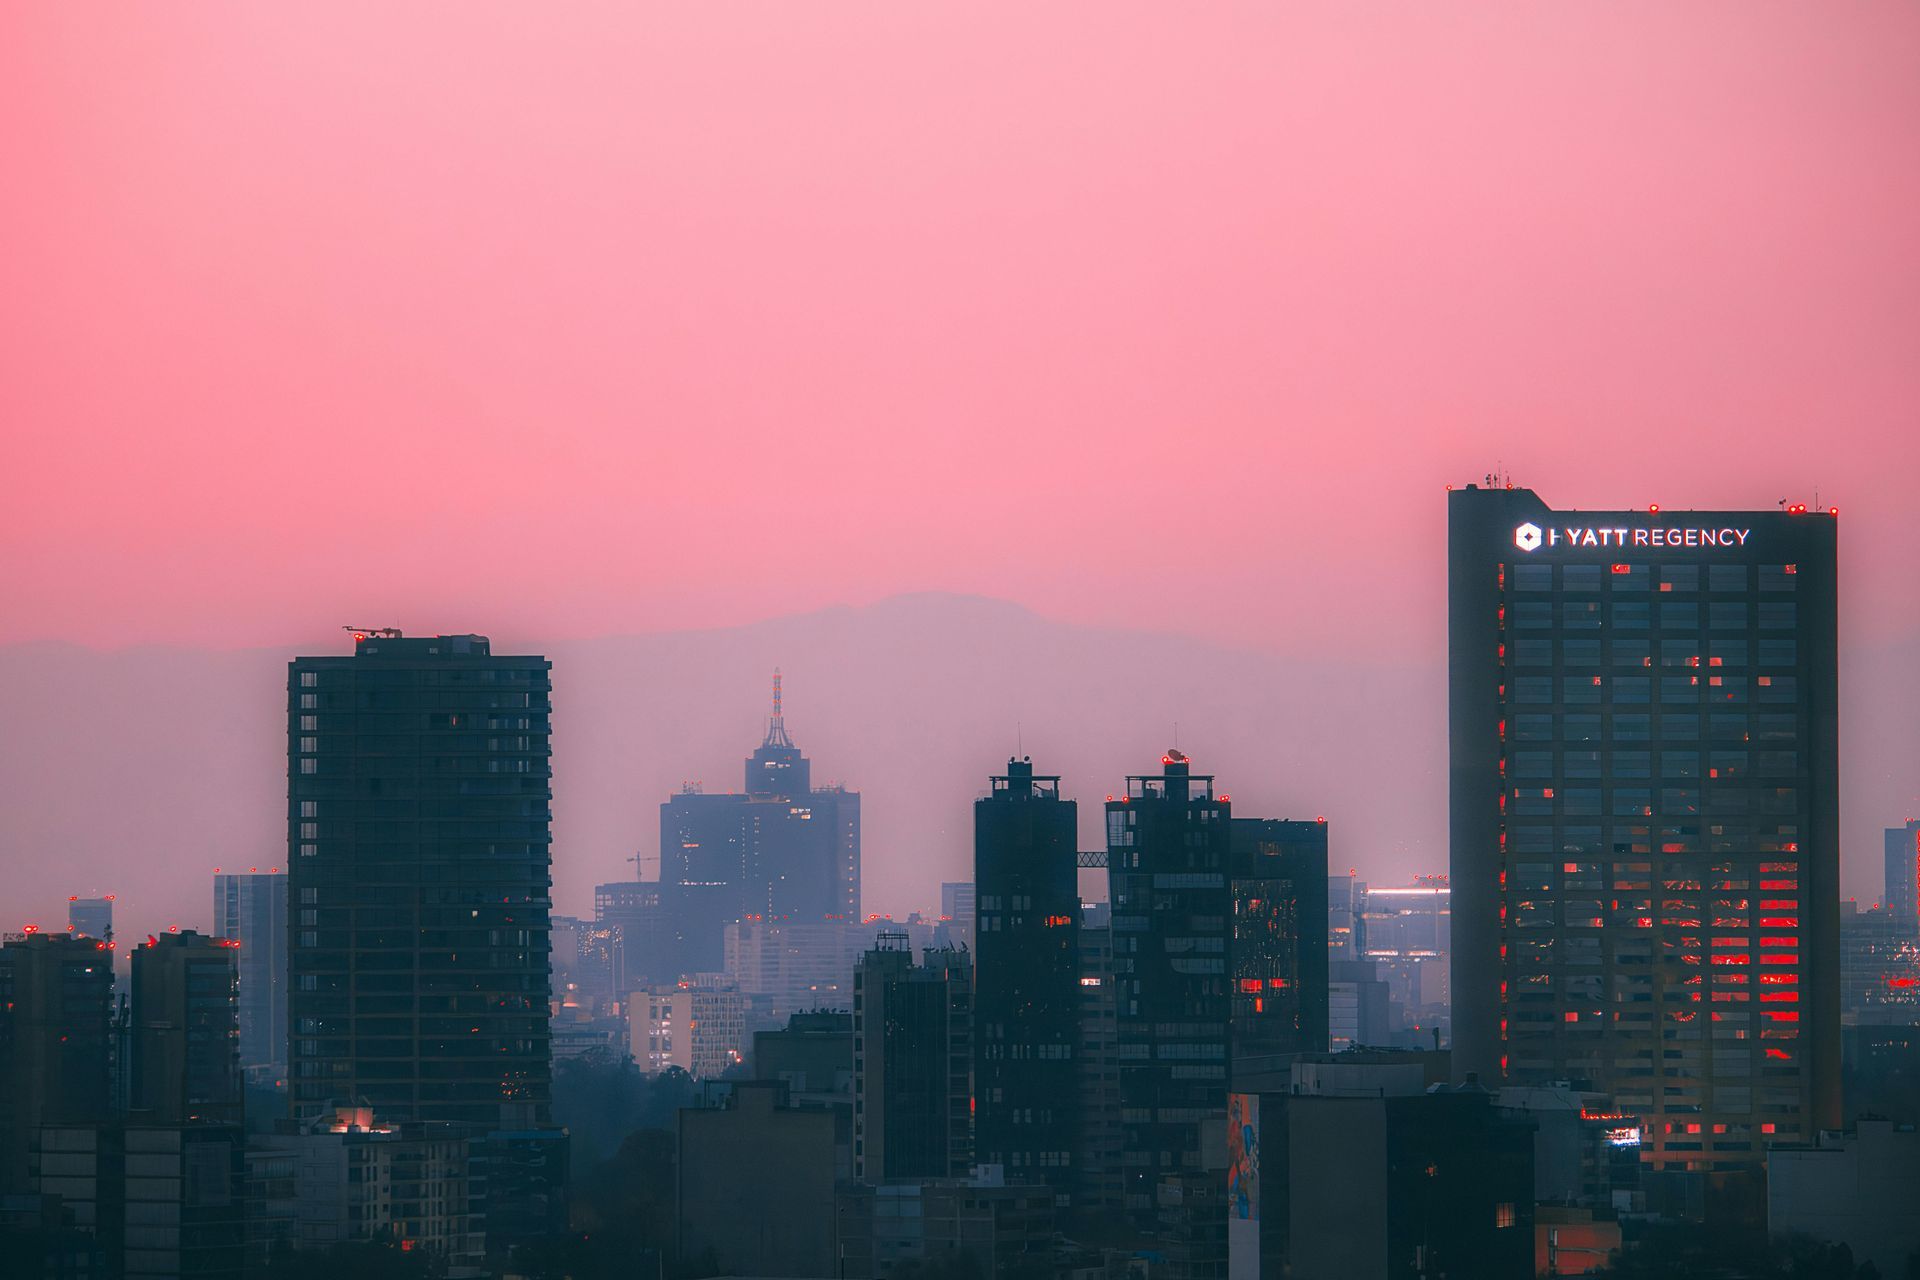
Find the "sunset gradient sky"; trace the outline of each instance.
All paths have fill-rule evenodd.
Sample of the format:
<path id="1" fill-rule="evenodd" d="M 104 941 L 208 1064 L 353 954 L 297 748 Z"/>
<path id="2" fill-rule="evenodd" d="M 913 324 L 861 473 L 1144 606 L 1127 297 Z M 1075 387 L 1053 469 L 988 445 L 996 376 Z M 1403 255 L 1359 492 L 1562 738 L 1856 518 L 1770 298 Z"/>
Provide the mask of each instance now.
<path id="1" fill-rule="evenodd" d="M 1557 507 L 1769 507 L 1784 497 L 1841 507 L 1843 644 L 1898 645 L 1920 629 L 1920 5 L 1637 1 L 1494 4 L 915 3 L 4 5 L 0 21 L 0 642 L 337 647 L 341 622 L 494 633 L 506 645 L 728 624 L 921 589 L 999 596 L 1065 622 L 1164 631 L 1311 662 L 1428 659 L 1443 651 L 1443 490 L 1501 464 Z"/>

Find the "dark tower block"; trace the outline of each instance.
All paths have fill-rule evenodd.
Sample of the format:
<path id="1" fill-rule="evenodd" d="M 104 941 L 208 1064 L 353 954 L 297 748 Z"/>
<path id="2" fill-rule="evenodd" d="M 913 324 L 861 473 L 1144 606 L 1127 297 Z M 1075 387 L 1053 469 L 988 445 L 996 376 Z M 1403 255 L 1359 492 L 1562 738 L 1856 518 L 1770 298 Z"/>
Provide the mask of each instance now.
<path id="1" fill-rule="evenodd" d="M 1074 1053 L 1080 997 L 1077 937 L 1080 913 L 1077 883 L 1077 804 L 1059 797 L 1059 777 L 1036 775 L 1029 760 L 1009 760 L 1006 775 L 993 777 L 991 795 L 975 802 L 975 1029 L 976 1161 L 1003 1167 L 1008 1181 L 1046 1183 L 1066 1197 L 1073 1187 L 1072 1155 L 1077 1146 L 1079 1087 Z"/>
<path id="2" fill-rule="evenodd" d="M 1230 946 L 1232 990 L 1232 1061 L 1235 1075 L 1287 1070 L 1287 1061 L 1301 1053 L 1325 1053 L 1328 1048 L 1329 953 L 1327 931 L 1327 822 L 1302 821 L 1234 817 L 1231 822 L 1232 936 Z"/>
<path id="3" fill-rule="evenodd" d="M 310 1119 L 334 1103 L 371 1105 L 382 1118 L 398 1121 L 470 1121 L 515 1127 L 546 1122 L 550 1099 L 549 938 L 551 868 L 550 662 L 539 656 L 493 656 L 485 636 L 410 638 L 375 630 L 356 633 L 352 657 L 305 657 L 290 663 L 288 694 L 291 1085 L 295 1115 Z"/>
<path id="4" fill-rule="evenodd" d="M 1106 804 L 1124 1202 L 1138 1216 L 1153 1213 L 1162 1179 L 1200 1175 L 1206 1165 L 1199 1138 L 1203 1120 L 1225 1112 L 1229 1050 L 1230 989 L 1227 954 L 1233 903 L 1230 887 L 1230 805 L 1214 793 L 1212 775 L 1192 775 L 1187 757 L 1175 749 L 1162 757 L 1163 773 L 1128 777 L 1126 794 Z"/>
<path id="5" fill-rule="evenodd" d="M 1760 1169 L 1769 1143 L 1807 1141 L 1839 1123 L 1836 518 L 1796 506 L 1764 511 L 1553 511 L 1530 490 L 1468 488 L 1449 497 L 1451 851 L 1454 1068 L 1492 1085 L 1584 1078 L 1644 1123 L 1643 1158 L 1657 1168 L 1719 1177 Z"/>

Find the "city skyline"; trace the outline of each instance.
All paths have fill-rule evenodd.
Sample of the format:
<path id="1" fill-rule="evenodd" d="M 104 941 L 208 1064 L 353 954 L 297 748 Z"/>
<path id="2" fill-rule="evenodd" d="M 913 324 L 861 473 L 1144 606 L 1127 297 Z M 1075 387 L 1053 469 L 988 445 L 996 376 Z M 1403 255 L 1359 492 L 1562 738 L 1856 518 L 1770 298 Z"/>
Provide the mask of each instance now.
<path id="1" fill-rule="evenodd" d="M 1058 764 L 1066 794 L 1092 802 L 1110 791 L 1137 761 L 1179 740 L 1261 813 L 1298 818 L 1330 812 L 1343 832 L 1331 859 L 1377 883 L 1404 882 L 1445 868 L 1445 670 L 1440 660 L 1378 668 L 1354 661 L 1302 671 L 1268 655 L 1211 646 L 1180 636 L 1071 627 L 1001 602 L 922 595 L 731 630 L 560 644 L 500 640 L 557 661 L 555 751 L 566 778 L 555 800 L 557 910 L 587 914 L 595 884 L 634 877 L 636 852 L 654 875 L 659 805 L 689 780 L 736 787 L 740 759 L 765 734 L 767 681 L 775 665 L 787 668 L 789 717 L 829 780 L 866 793 L 866 909 L 896 916 L 938 908 L 938 882 L 964 878 L 977 780 L 1019 745 Z M 0 848 L 61 848 L 61 859 L 18 859 L 9 927 L 63 921 L 69 895 L 115 892 L 126 925 L 207 927 L 200 873 L 284 863 L 282 726 L 278 718 L 287 649 L 218 654 L 142 649 L 111 653 L 0 647 L 0 715 L 25 730 L 0 742 Z M 1920 811 L 1908 707 L 1920 648 L 1862 652 L 1845 630 L 1847 517 L 1839 516 L 1842 565 L 1841 696 L 1842 891 L 1866 905 L 1880 900 L 1884 829 Z M 106 696 L 115 706 L 150 705 L 103 742 L 63 712 L 69 701 Z M 1112 694 L 1128 670 L 1150 662 L 1179 673 L 1130 699 Z M 1401 783 L 1385 795 L 1343 766 L 1364 755 L 1385 760 Z M 307 652 L 346 652 L 347 633 L 323 631 Z M 1316 748 L 1272 735 L 1273 724 L 1297 726 Z M 1081 839 L 1096 848 L 1100 834 L 1084 817 Z M 158 851 L 136 860 L 118 854 L 127 847 Z M 927 732 L 923 707 L 939 717 L 939 732 Z M 1003 672 L 1001 654 L 1022 659 Z"/>

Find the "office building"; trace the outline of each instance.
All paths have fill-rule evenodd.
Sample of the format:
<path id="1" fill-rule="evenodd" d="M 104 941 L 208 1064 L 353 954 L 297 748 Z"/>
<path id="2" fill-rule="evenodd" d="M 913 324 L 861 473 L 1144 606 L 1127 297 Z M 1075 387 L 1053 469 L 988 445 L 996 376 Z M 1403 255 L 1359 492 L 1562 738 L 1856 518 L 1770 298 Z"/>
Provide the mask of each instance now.
<path id="1" fill-rule="evenodd" d="M 1228 878 L 1231 845 L 1229 801 L 1215 794 L 1212 775 L 1194 774 L 1188 758 L 1176 749 L 1162 756 L 1162 773 L 1128 777 L 1125 793 L 1106 804 L 1121 1129 L 1124 1208 L 1142 1218 L 1154 1213 L 1161 1177 L 1201 1168 L 1200 1121 L 1225 1110 L 1231 1002 L 1227 968 L 1232 899 Z"/>
<path id="2" fill-rule="evenodd" d="M 1231 1058 L 1233 1072 L 1267 1070 L 1295 1054 L 1327 1052 L 1329 1030 L 1329 947 L 1324 925 L 1328 918 L 1327 823 L 1322 820 L 1298 821 L 1234 817 L 1230 823 L 1232 920 L 1229 944 L 1231 995 Z"/>
<path id="3" fill-rule="evenodd" d="M 1839 941 L 1841 1020 L 1843 1026 L 1920 1024 L 1920 930 L 1904 915 L 1885 908 L 1860 911 L 1851 899 L 1840 904 Z"/>
<path id="4" fill-rule="evenodd" d="M 1330 958 L 1334 960 L 1357 958 L 1361 908 L 1367 886 L 1350 870 L 1346 875 L 1328 876 L 1328 945 Z"/>
<path id="5" fill-rule="evenodd" d="M 1112 1214 L 1121 1210 L 1124 1191 L 1122 1182 L 1117 1010 L 1115 999 L 1110 903 L 1082 903 L 1079 936 L 1079 997 L 1075 1021 L 1076 1038 L 1074 1052 L 1079 1110 L 1076 1146 L 1073 1161 L 1075 1175 L 1074 1206 Z"/>
<path id="6" fill-rule="evenodd" d="M 813 786 L 810 760 L 797 748 L 785 727 L 780 676 L 775 672 L 772 714 L 762 743 L 745 762 L 743 792 L 707 793 L 699 784 L 688 784 L 661 807 L 659 889 L 662 905 L 661 966 L 678 975 L 721 969 L 724 930 L 730 923 L 853 923 L 860 919 L 860 795 L 837 785 Z"/>
<path id="7" fill-rule="evenodd" d="M 94 1233 L 107 1274 L 119 1280 L 238 1280 L 243 1273 L 246 1232 L 243 1131 L 238 1125 L 218 1123 L 158 1124 L 114 1121 L 81 1126 L 47 1125 L 36 1131 L 31 1152 L 35 1185 L 40 1194 L 55 1195 L 73 1212 L 75 1222 Z"/>
<path id="8" fill-rule="evenodd" d="M 700 975 L 673 987 L 633 993 L 628 1006 L 632 1057 L 646 1075 L 656 1075 L 677 1068 L 701 1079 L 717 1079 L 744 1061 L 747 1046 L 746 1001 L 738 987 L 720 975 Z"/>
<path id="9" fill-rule="evenodd" d="M 646 987 L 672 985 L 688 973 L 699 970 L 680 968 L 679 925 L 663 901 L 663 886 L 656 882 L 622 881 L 596 885 L 593 929 L 611 931 L 620 938 L 612 981 L 615 992 L 625 992 Z M 568 954 L 569 963 L 579 962 L 580 946 Z M 585 934 L 578 940 L 584 945 Z"/>
<path id="10" fill-rule="evenodd" d="M 269 872 L 215 873 L 213 895 L 215 936 L 237 942 L 240 1056 L 243 1071 L 272 1083 L 286 1075 L 288 1012 L 287 1000 L 288 920 L 287 877 L 276 869 Z"/>
<path id="11" fill-rule="evenodd" d="M 79 937 L 113 941 L 113 922 L 114 894 L 97 897 L 69 897 L 67 931 Z"/>
<path id="12" fill-rule="evenodd" d="M 457 1122 L 389 1123 L 368 1108 L 341 1107 L 310 1119 L 292 1131 L 256 1136 L 250 1143 L 248 1180 L 265 1215 L 282 1223 L 281 1229 L 297 1250 L 321 1250 L 356 1242 L 391 1239 L 406 1251 L 427 1254 L 435 1271 L 451 1276 L 480 1276 L 485 1247 L 483 1218 L 475 1213 L 472 1148 L 476 1131 Z"/>
<path id="13" fill-rule="evenodd" d="M 1450 1006 L 1450 889 L 1444 876 L 1424 876 L 1407 886 L 1371 887 L 1364 891 L 1360 907 L 1360 957 L 1373 962 L 1379 976 L 1387 982 L 1398 1031 L 1417 1025 L 1422 1027 L 1447 1026 Z"/>
<path id="14" fill-rule="evenodd" d="M 720 1273 L 741 1276 L 825 1277 L 846 1275 L 836 1246 L 839 1233 L 835 1213 L 836 1115 L 828 1108 L 790 1105 L 784 1084 L 755 1081 L 735 1083 L 719 1108 L 683 1108 L 677 1113 L 679 1158 L 676 1191 L 677 1241 L 682 1257 L 698 1258 L 710 1252 Z"/>
<path id="15" fill-rule="evenodd" d="M 1849 1246 L 1852 1262 L 1887 1277 L 1912 1273 L 1912 1259 L 1920 1254 L 1920 1215 L 1914 1212 L 1914 1194 L 1920 1187 L 1920 1132 L 1885 1119 L 1861 1117 L 1851 1133 L 1822 1132 L 1811 1142 L 1774 1146 L 1769 1155 L 1767 1228 L 1773 1235 L 1790 1235 Z"/>
<path id="16" fill-rule="evenodd" d="M 856 969 L 854 995 L 854 1177 L 868 1184 L 963 1176 L 972 1164 L 972 1044 L 973 1002 L 971 957 L 965 952 L 929 949 L 917 965 L 904 934 L 882 933 Z"/>
<path id="17" fill-rule="evenodd" d="M 755 1079 L 783 1083 L 794 1100 L 843 1100 L 850 1103 L 853 1097 L 853 1019 L 849 1012 L 821 1011 L 792 1014 L 784 1028 L 755 1031 L 750 1058 Z"/>
<path id="18" fill-rule="evenodd" d="M 1329 1049 L 1334 1052 L 1360 1047 L 1383 1047 L 1393 1040 L 1390 988 L 1373 960 L 1362 958 L 1332 960 L 1329 966 L 1328 998 L 1329 1012 Z"/>
<path id="19" fill-rule="evenodd" d="M 968 1177 L 840 1188 L 836 1198 L 840 1238 L 840 1268 L 833 1273 L 851 1280 L 880 1280 L 924 1274 L 991 1276 L 1056 1274 L 1053 1254 L 1058 1242 L 1055 1200 L 1045 1187 L 1005 1184 L 985 1168 Z"/>
<path id="20" fill-rule="evenodd" d="M 1643 1158 L 1656 1168 L 1707 1175 L 1710 1190 L 1761 1164 L 1768 1143 L 1806 1138 L 1840 1121 L 1836 699 L 1835 517 L 1794 507 L 1766 512 L 1554 512 L 1529 490 L 1466 489 L 1449 498 L 1452 988 L 1456 1069 L 1509 1085 L 1580 1077 L 1643 1120 Z"/>
<path id="21" fill-rule="evenodd" d="M 1920 894 L 1915 887 L 1920 880 L 1920 819 L 1910 819 L 1902 827 L 1890 828 L 1885 831 L 1885 878 L 1883 906 L 1915 929 L 1920 929 Z"/>
<path id="22" fill-rule="evenodd" d="M 237 943 L 230 939 L 208 937 L 191 930 L 152 938 L 132 952 L 131 964 L 131 1010 L 133 1045 L 131 1115 L 142 1125 L 168 1126 L 207 1123 L 239 1125 L 243 1101 L 238 1010 Z"/>
<path id="23" fill-rule="evenodd" d="M 956 944 L 973 948 L 977 907 L 976 886 L 970 882 L 941 882 L 941 920 L 948 925 Z"/>
<path id="24" fill-rule="evenodd" d="M 109 1071 L 113 978 L 107 942 L 70 935 L 33 933 L 8 936 L 0 947 L 0 1194 L 29 1191 L 28 1151 L 35 1134 L 42 1125 L 87 1125 L 107 1122 L 112 1110 Z"/>
<path id="25" fill-rule="evenodd" d="M 776 1023 L 800 1012 L 822 1009 L 851 1010 L 853 973 L 864 950 L 871 945 L 875 930 L 841 922 L 775 923 L 748 921 L 727 925 L 723 934 L 724 970 L 743 992 L 763 1005 L 766 1017 Z"/>
<path id="26" fill-rule="evenodd" d="M 1531 1123 L 1496 1109 L 1493 1097 L 1477 1085 L 1430 1085 L 1422 1054 L 1361 1055 L 1296 1064 L 1289 1089 L 1231 1096 L 1226 1137 L 1229 1275 L 1233 1277 L 1339 1277 L 1343 1280 L 1388 1280 L 1409 1276 L 1465 1276 L 1525 1280 L 1533 1275 L 1534 1177 Z"/>
<path id="27" fill-rule="evenodd" d="M 974 959 L 974 1023 L 975 1157 L 978 1163 L 1002 1167 L 1010 1183 L 1044 1183 L 1071 1197 L 1078 1105 L 1074 1052 L 1079 989 L 1077 855 L 1077 803 L 1059 796 L 1059 776 L 1035 774 L 1030 758 L 1009 760 L 1006 775 L 992 777 L 990 795 L 975 802 L 974 883 L 977 899 Z"/>
<path id="28" fill-rule="evenodd" d="M 393 1122 L 462 1121 L 510 1126 L 544 1122 L 549 1107 L 550 665 L 543 657 L 494 655 L 485 636 L 402 637 L 393 631 L 356 632 L 352 657 L 301 657 L 290 663 L 288 688 L 291 1085 L 294 1114 L 307 1120 L 330 1112 L 335 1102 L 371 1106 Z"/>

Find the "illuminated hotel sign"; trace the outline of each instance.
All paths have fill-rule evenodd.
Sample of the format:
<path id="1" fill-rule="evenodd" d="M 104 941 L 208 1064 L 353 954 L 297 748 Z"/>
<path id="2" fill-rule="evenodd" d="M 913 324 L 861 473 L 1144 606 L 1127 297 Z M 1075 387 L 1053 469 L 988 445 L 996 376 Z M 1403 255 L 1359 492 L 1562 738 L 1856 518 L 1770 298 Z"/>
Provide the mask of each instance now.
<path id="1" fill-rule="evenodd" d="M 1743 547 L 1751 534 L 1747 528 L 1657 527 L 1653 528 L 1549 526 L 1545 528 L 1528 521 L 1515 528 L 1514 545 L 1524 551 L 1531 552 L 1541 547 L 1602 548 Z"/>

